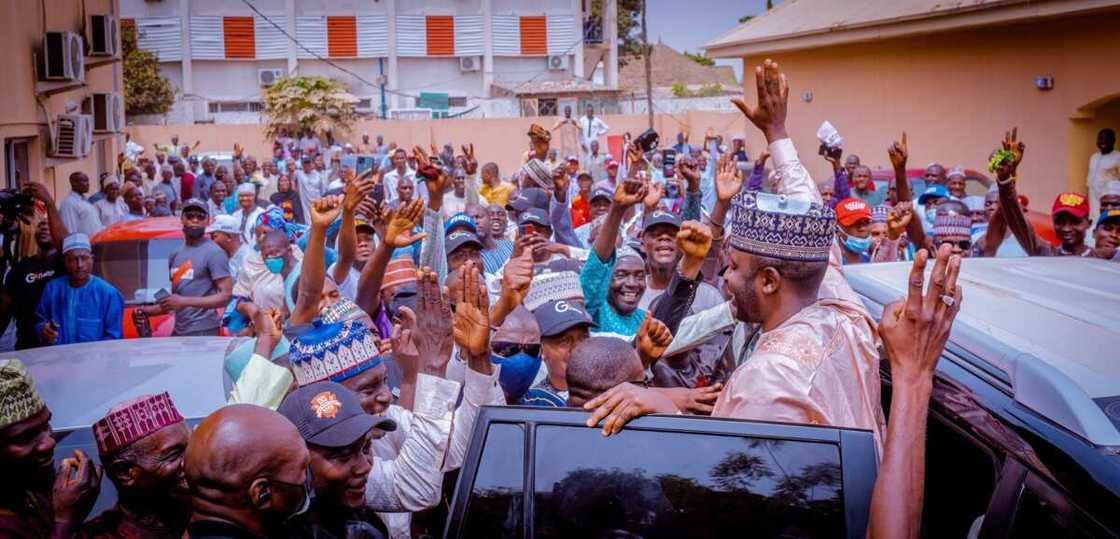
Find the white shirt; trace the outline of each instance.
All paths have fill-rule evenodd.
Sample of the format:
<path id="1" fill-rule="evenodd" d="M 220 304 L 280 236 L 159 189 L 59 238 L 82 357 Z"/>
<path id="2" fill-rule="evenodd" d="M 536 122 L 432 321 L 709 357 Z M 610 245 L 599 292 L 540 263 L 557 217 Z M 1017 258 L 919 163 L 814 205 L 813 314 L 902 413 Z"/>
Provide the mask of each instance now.
<path id="1" fill-rule="evenodd" d="M 581 146 L 585 152 L 590 152 L 590 141 L 597 140 L 608 133 L 610 127 L 599 117 L 590 118 L 584 116 L 579 119 L 580 132 L 579 133 L 579 141 Z"/>
<path id="2" fill-rule="evenodd" d="M 1120 151 L 1114 150 L 1107 154 L 1102 154 L 1098 151 L 1091 156 L 1089 162 L 1089 169 L 1087 179 L 1091 209 L 1090 216 L 1099 215 L 1099 200 L 1104 192 L 1109 181 L 1120 181 Z"/>
<path id="3" fill-rule="evenodd" d="M 246 216 L 245 211 L 240 207 L 231 215 L 238 220 L 241 231 L 241 237 L 242 245 L 252 248 L 256 246 L 256 235 L 255 230 L 257 217 L 265 211 L 258 207 L 253 207 Z"/>
<path id="4" fill-rule="evenodd" d="M 69 233 L 81 232 L 91 237 L 103 228 L 99 214 L 96 208 L 78 193 L 71 191 L 63 200 L 59 208 L 60 215 L 63 223 Z"/>
<path id="5" fill-rule="evenodd" d="M 414 171 L 406 167 L 405 172 L 401 175 L 395 168 L 385 173 L 382 177 L 382 182 L 384 186 L 385 196 L 385 200 L 391 202 L 398 199 L 397 188 L 401 177 L 412 180 L 414 184 L 414 199 L 418 197 L 426 200 L 428 196 L 425 183 L 417 180 Z"/>
<path id="6" fill-rule="evenodd" d="M 326 183 L 323 176 L 319 172 L 313 169 L 309 174 L 301 169 L 296 171 L 295 175 L 303 214 L 306 220 L 310 222 L 311 210 L 311 203 L 321 198 L 323 193 L 326 189 Z"/>
<path id="7" fill-rule="evenodd" d="M 115 203 L 111 202 L 105 197 L 93 204 L 97 210 L 99 218 L 103 226 L 109 226 L 123 220 L 124 216 L 128 213 L 128 209 L 122 198 L 118 197 Z"/>

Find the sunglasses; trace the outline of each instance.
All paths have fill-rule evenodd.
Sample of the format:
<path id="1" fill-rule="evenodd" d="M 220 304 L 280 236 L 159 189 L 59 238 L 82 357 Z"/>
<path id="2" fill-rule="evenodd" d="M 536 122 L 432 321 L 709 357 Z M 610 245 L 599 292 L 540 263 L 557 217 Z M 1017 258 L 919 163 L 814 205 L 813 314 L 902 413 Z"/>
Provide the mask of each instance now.
<path id="1" fill-rule="evenodd" d="M 534 357 L 539 357 L 541 349 L 541 344 L 527 344 L 507 342 L 495 342 L 491 344 L 492 354 L 505 358 L 509 358 L 523 352 L 527 355 Z"/>
<path id="2" fill-rule="evenodd" d="M 968 251 L 971 246 L 970 240 L 960 240 L 958 241 L 944 241 L 939 243 L 939 246 L 947 244 L 952 246 L 957 247 L 962 251 Z"/>

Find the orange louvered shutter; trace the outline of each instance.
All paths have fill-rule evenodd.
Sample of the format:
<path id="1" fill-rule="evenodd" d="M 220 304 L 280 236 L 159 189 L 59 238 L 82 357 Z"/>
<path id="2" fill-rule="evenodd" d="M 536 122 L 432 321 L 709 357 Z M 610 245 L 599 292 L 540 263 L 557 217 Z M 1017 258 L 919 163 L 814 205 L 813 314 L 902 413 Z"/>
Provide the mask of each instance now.
<path id="1" fill-rule="evenodd" d="M 357 40 L 356 17 L 332 16 L 327 18 L 328 52 L 330 57 L 354 57 L 358 56 Z"/>
<path id="2" fill-rule="evenodd" d="M 223 28 L 225 48 L 225 57 L 232 59 L 252 59 L 256 58 L 255 49 L 255 34 L 253 17 L 223 17 Z"/>
<path id="3" fill-rule="evenodd" d="M 455 54 L 454 31 L 454 18 L 451 16 L 427 16 L 426 21 L 427 45 L 427 55 L 432 56 L 451 56 Z"/>
<path id="4" fill-rule="evenodd" d="M 520 21 L 521 55 L 545 55 L 547 52 L 547 30 L 546 17 L 542 16 L 521 16 Z"/>

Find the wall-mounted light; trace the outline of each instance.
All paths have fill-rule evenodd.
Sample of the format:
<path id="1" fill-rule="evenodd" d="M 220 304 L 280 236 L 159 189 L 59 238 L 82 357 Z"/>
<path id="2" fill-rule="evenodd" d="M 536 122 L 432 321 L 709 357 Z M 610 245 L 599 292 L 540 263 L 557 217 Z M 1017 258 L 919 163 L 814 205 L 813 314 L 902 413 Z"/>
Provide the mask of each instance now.
<path id="1" fill-rule="evenodd" d="M 1053 76 L 1047 75 L 1040 75 L 1035 77 L 1034 84 L 1037 89 L 1044 91 L 1051 90 L 1054 85 L 1054 80 Z"/>
<path id="2" fill-rule="evenodd" d="M 801 97 L 803 101 L 807 103 L 811 102 L 813 98 L 813 94 L 812 90 L 806 90 L 802 92 Z"/>

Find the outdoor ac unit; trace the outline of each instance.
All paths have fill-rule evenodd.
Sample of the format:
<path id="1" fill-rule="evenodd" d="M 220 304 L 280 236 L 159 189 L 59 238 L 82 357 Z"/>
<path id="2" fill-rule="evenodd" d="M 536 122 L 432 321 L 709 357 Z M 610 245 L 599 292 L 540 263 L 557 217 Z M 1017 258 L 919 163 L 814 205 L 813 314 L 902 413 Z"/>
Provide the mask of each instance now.
<path id="1" fill-rule="evenodd" d="M 468 72 L 479 71 L 481 68 L 480 58 L 475 56 L 464 56 L 459 58 L 461 72 Z"/>
<path id="2" fill-rule="evenodd" d="M 92 151 L 93 125 L 93 116 L 86 114 L 64 114 L 58 116 L 56 127 L 56 134 L 51 154 L 55 157 L 68 158 L 84 158 Z"/>
<path id="3" fill-rule="evenodd" d="M 549 70 L 558 71 L 568 70 L 569 66 L 569 57 L 566 55 L 552 55 L 547 57 L 548 67 Z"/>
<path id="4" fill-rule="evenodd" d="M 91 15 L 89 43 L 91 56 L 116 56 L 118 51 L 117 45 L 118 41 L 118 22 L 115 16 L 109 15 Z"/>
<path id="5" fill-rule="evenodd" d="M 258 72 L 258 82 L 261 87 L 267 87 L 273 85 L 276 81 L 285 76 L 285 69 L 260 69 Z"/>
<path id="6" fill-rule="evenodd" d="M 47 32 L 44 36 L 43 46 L 44 66 L 44 79 L 52 80 L 84 81 L 85 72 L 84 61 L 84 49 L 82 37 L 72 32 Z"/>
<path id="7" fill-rule="evenodd" d="M 116 93 L 93 93 L 83 103 L 82 110 L 84 114 L 92 115 L 93 121 L 93 133 L 116 133 L 121 131 L 124 125 L 124 104 L 121 95 Z"/>

